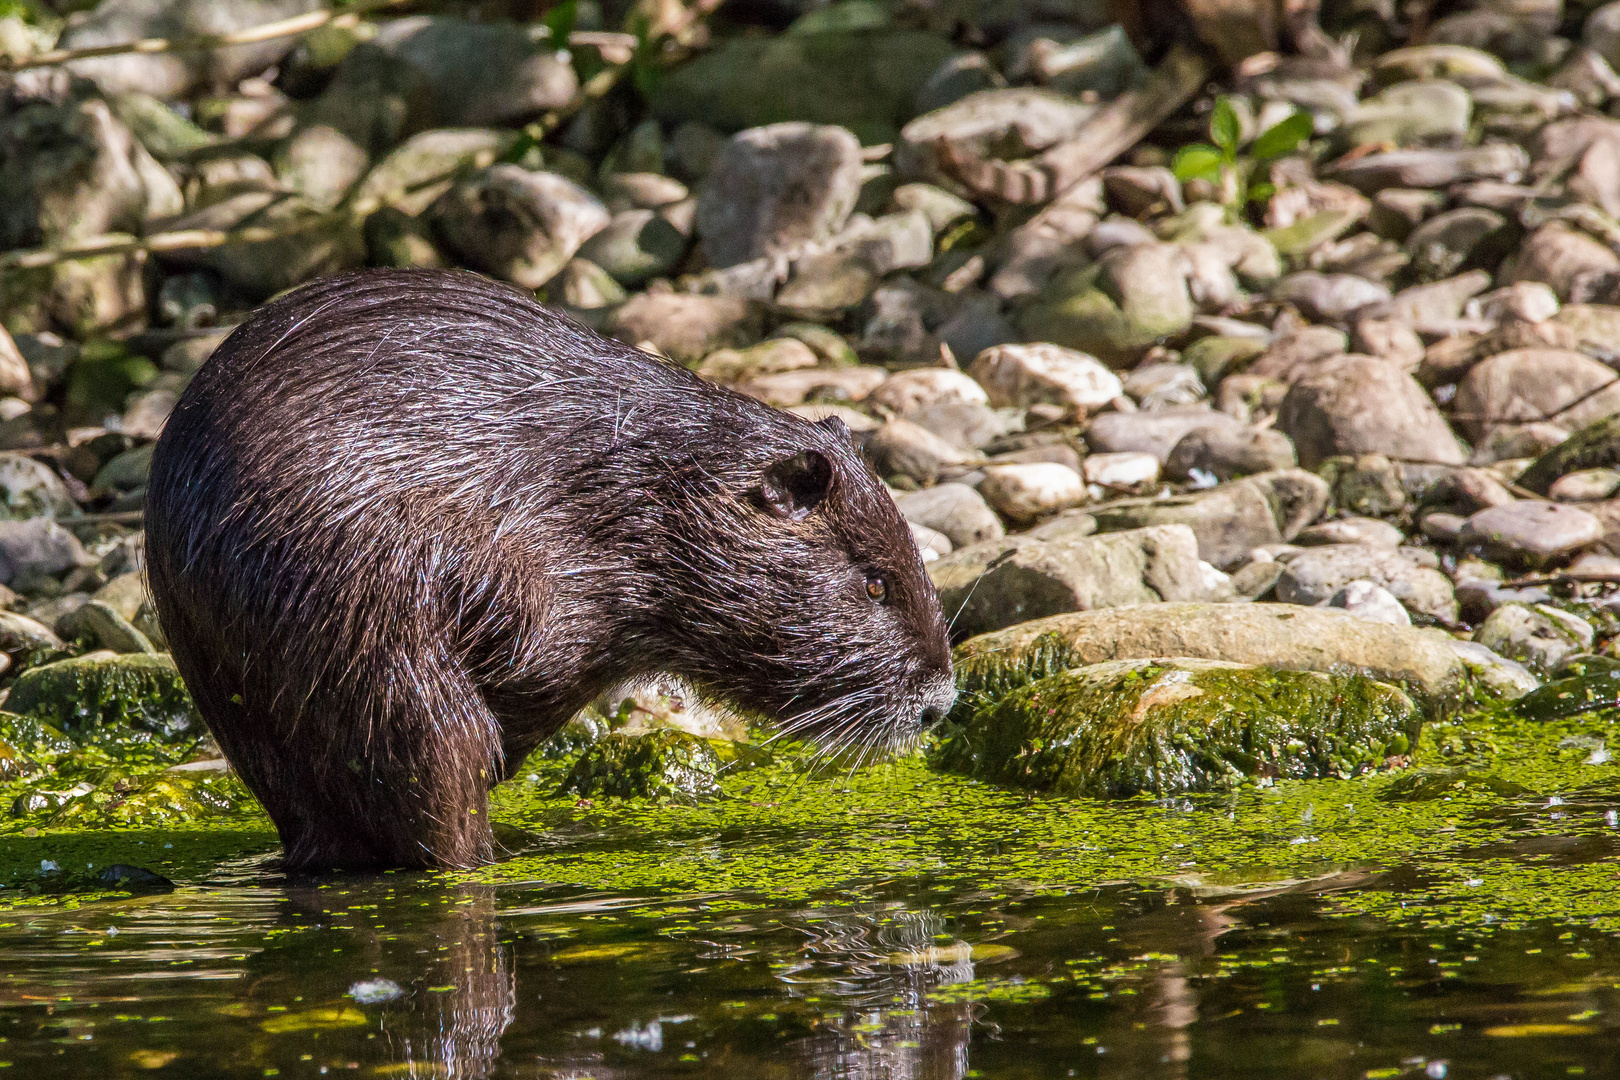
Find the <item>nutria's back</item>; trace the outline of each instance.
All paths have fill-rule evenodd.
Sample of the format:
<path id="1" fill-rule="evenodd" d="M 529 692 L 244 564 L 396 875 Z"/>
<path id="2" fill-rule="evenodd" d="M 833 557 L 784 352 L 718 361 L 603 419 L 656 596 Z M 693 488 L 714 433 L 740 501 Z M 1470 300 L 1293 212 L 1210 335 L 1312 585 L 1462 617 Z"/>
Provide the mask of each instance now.
<path id="1" fill-rule="evenodd" d="M 292 865 L 465 865 L 489 857 L 485 791 L 598 692 L 623 678 L 658 671 L 680 673 L 708 693 L 826 738 L 868 745 L 905 739 L 952 698 L 946 627 L 905 523 L 838 423 L 813 424 L 701 381 L 687 371 L 582 329 L 517 291 L 466 272 L 369 271 L 316 282 L 265 307 L 228 338 L 187 388 L 154 452 L 146 513 L 151 590 L 177 663 L 227 756 L 276 821 Z"/>

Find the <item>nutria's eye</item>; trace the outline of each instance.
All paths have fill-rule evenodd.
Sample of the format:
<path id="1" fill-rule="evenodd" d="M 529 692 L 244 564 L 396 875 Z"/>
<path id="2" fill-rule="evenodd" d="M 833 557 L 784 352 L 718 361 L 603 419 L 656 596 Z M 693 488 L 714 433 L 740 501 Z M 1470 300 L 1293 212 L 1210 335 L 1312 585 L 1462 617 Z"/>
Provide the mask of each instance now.
<path id="1" fill-rule="evenodd" d="M 887 592 L 887 583 L 881 575 L 870 575 L 866 581 L 866 593 L 874 602 L 882 603 L 886 600 Z"/>

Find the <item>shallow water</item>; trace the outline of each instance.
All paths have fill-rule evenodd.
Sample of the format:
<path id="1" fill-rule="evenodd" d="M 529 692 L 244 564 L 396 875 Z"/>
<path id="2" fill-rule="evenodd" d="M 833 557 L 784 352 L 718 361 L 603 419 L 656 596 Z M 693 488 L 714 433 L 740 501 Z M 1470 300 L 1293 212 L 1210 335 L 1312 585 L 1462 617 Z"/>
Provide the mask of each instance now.
<path id="1" fill-rule="evenodd" d="M 1609 725 L 1602 715 L 1537 728 L 1494 719 L 1431 729 L 1418 760 L 1423 773 L 1287 784 L 1221 798 L 1114 803 L 1038 798 L 928 772 L 917 760 L 811 781 L 782 766 L 730 777 L 724 801 L 690 808 L 555 800 L 552 764 L 501 790 L 497 816 L 540 835 L 533 848 L 477 875 L 389 874 L 291 882 L 275 869 L 272 838 L 261 825 L 186 832 L 0 834 L 0 879 L 26 884 L 41 860 L 135 862 L 175 878 L 175 892 L 127 898 L 0 889 L 0 1059 L 21 1076 L 279 1076 L 1130 1077 L 1547 1077 L 1620 1075 L 1620 773 L 1603 751 Z"/>

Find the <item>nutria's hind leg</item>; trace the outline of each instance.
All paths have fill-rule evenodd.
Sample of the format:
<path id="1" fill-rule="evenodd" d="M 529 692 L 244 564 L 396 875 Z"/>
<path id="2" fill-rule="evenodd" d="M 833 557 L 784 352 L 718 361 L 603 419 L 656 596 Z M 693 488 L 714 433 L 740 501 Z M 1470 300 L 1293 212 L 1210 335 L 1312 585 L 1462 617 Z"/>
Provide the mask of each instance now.
<path id="1" fill-rule="evenodd" d="M 285 795 L 279 814 L 270 806 L 284 843 L 288 868 L 317 870 L 343 867 L 464 868 L 491 861 L 494 850 L 487 810 L 487 792 L 497 778 L 501 751 L 497 721 L 469 679 L 453 661 L 437 658 L 391 673 L 379 672 L 346 695 L 356 718 L 294 785 L 275 785 Z M 297 739 L 286 761 L 297 761 Z"/>

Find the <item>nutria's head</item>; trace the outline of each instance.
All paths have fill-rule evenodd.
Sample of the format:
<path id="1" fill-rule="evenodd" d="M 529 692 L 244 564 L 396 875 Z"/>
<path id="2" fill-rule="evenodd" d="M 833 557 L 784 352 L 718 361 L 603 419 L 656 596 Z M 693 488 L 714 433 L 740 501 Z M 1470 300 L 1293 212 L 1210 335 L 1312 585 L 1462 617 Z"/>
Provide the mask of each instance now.
<path id="1" fill-rule="evenodd" d="M 862 459 L 846 426 L 835 418 L 816 423 L 738 399 L 731 422 L 746 437 L 672 467 L 668 480 L 686 495 L 671 502 L 664 523 L 660 635 L 675 648 L 668 665 L 724 701 L 766 714 L 789 734 L 806 736 L 828 748 L 870 754 L 907 746 L 952 706 L 955 692 L 947 625 L 908 526 L 882 484 Z"/>

